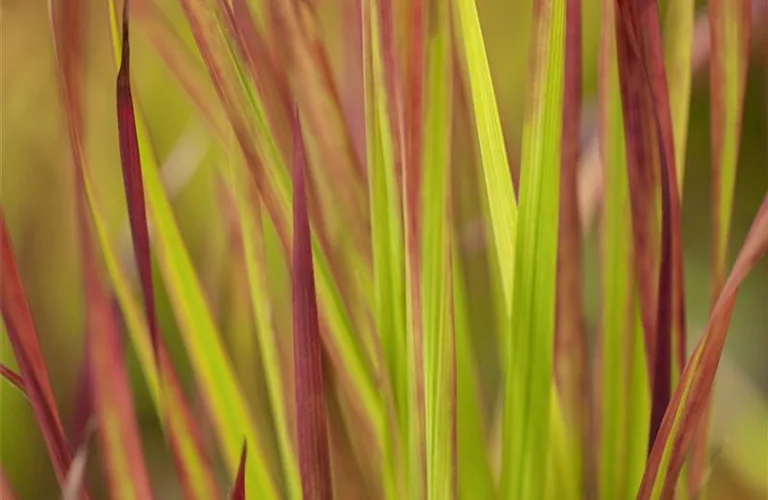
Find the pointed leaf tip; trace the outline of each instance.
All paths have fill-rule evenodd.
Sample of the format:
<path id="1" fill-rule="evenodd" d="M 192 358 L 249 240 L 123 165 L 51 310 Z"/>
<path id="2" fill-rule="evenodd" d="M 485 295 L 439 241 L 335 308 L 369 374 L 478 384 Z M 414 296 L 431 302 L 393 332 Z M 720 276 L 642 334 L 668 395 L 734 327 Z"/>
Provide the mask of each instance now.
<path id="1" fill-rule="evenodd" d="M 247 457 L 247 441 L 244 440 L 237 474 L 233 488 L 232 488 L 230 496 L 231 500 L 245 500 L 246 496 L 245 483 L 245 468 Z"/>
<path id="2" fill-rule="evenodd" d="M 152 281 L 150 246 L 139 146 L 136 127 L 136 119 L 130 80 L 129 1 L 125 0 L 122 18 L 122 55 L 117 80 L 117 115 L 121 164 L 133 247 L 140 280 L 153 350 L 157 359 L 157 344 L 158 330 Z"/>
<path id="3" fill-rule="evenodd" d="M 305 188 L 305 156 L 299 115 L 297 109 L 294 113 L 293 128 L 294 162 L 293 170 L 294 184 L 293 209 L 293 321 L 296 405 L 299 466 L 304 499 L 323 500 L 332 498 L 332 488 L 323 377 L 322 354 L 314 281 L 310 231 Z"/>

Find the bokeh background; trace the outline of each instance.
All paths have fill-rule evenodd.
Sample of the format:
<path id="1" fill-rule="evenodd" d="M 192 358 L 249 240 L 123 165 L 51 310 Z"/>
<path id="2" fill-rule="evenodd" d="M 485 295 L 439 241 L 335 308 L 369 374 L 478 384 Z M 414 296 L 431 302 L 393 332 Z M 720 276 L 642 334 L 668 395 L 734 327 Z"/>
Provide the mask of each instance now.
<path id="1" fill-rule="evenodd" d="M 82 301 L 74 225 L 72 177 L 67 139 L 58 94 L 46 0 L 0 0 L 0 195 L 56 397 L 66 425 L 71 424 L 82 352 Z M 238 286 L 230 255 L 226 210 L 221 206 L 211 145 L 201 121 L 141 29 L 134 25 L 132 70 L 134 82 L 169 189 L 180 227 L 225 336 L 238 325 L 230 313 L 231 288 Z M 716 384 L 711 491 L 718 498 L 768 498 L 768 261 L 763 261 L 743 284 Z M 124 236 L 126 251 L 129 245 L 115 124 L 114 72 L 106 1 L 84 0 L 88 5 L 85 29 L 86 57 L 82 82 L 86 101 L 87 150 L 113 233 Z M 694 343 L 706 321 L 709 304 L 710 181 L 708 76 L 705 56 L 694 70 L 683 209 L 686 303 L 689 337 Z M 514 169 L 519 158 L 531 1 L 477 0 L 508 150 Z M 768 186 L 768 101 L 768 15 L 755 22 L 733 215 L 732 254 L 739 248 Z M 58 498 L 58 488 L 30 408 L 21 394 L 0 382 L 0 462 L 22 499 Z M 481 236 L 472 221 L 480 216 L 469 209 L 463 213 L 463 242 L 467 249 L 476 349 L 483 368 L 483 388 L 489 402 L 499 381 L 487 304 L 489 292 Z M 131 349 L 127 349 L 146 458 L 158 498 L 180 498 L 168 452 Z M 583 0 L 584 87 L 584 150 L 595 134 L 599 0 Z M 345 67 L 343 18 L 353 0 L 319 0 L 316 5 L 336 76 L 340 79 Z M 584 237 L 586 318 L 593 333 L 599 298 L 598 225 L 594 222 Z M 161 327 L 185 386 L 194 395 L 194 388 L 167 299 L 160 285 L 158 291 Z M 195 46 L 188 35 L 176 1 L 159 0 L 191 48 Z M 16 367 L 6 336 L 0 336 L 0 361 Z M 261 389 L 253 378 L 245 384 L 256 403 Z M 706 36 L 697 36 L 693 50 L 706 53 Z M 89 459 L 91 469 L 98 467 L 98 449 Z M 697 2 L 698 14 L 706 13 L 705 3 Z M 88 481 L 98 483 L 97 474 L 91 470 Z"/>

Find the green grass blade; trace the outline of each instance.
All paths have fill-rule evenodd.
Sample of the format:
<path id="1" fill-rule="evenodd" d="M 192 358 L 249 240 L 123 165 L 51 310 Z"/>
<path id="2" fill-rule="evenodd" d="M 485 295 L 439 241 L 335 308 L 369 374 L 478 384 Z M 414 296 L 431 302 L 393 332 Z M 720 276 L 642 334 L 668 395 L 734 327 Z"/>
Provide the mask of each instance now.
<path id="1" fill-rule="evenodd" d="M 158 174 L 157 165 L 146 128 L 138 112 L 135 122 L 149 218 L 156 230 L 152 243 L 190 359 L 200 387 L 208 403 L 208 407 L 222 450 L 222 454 L 231 474 L 236 472 L 243 436 L 248 442 L 252 451 L 252 459 L 248 461 L 247 480 L 251 487 L 261 492 L 264 498 L 275 498 L 277 493 L 258 445 L 259 439 L 243 394 L 237 383 L 233 368 L 225 352 L 222 341 L 201 287 Z M 114 2 L 110 2 L 110 11 L 112 23 L 112 39 L 117 62 L 120 54 L 120 39 L 118 35 Z"/>
<path id="2" fill-rule="evenodd" d="M 515 233 L 517 226 L 517 204 L 513 185 L 487 56 L 475 0 L 454 0 L 454 13 L 453 18 L 455 22 L 468 86 L 474 113 L 474 119 L 482 163 L 493 234 L 495 253 L 493 257 L 498 263 L 501 273 L 502 288 L 505 304 L 505 312 L 508 316 L 512 303 L 514 276 L 515 248 Z"/>
<path id="3" fill-rule="evenodd" d="M 452 304 L 451 217 L 450 203 L 452 104 L 453 99 L 449 13 L 449 6 L 444 2 L 433 4 L 427 47 L 428 66 L 425 96 L 426 112 L 424 138 L 423 173 L 421 204 L 421 282 L 423 330 L 423 350 L 426 464 L 426 484 L 427 498 L 435 500 L 455 498 L 457 494 L 456 447 L 456 362 Z"/>
<path id="4" fill-rule="evenodd" d="M 542 496 L 546 479 L 554 341 L 557 252 L 557 230 L 558 224 L 565 39 L 565 0 L 551 2 L 537 1 L 534 7 L 531 54 L 532 69 L 524 126 L 520 194 L 520 214 L 517 231 L 518 245 L 515 256 L 510 359 L 505 381 L 501 493 L 504 498 L 538 498 Z"/>
<path id="5" fill-rule="evenodd" d="M 679 194 L 682 200 L 687 143 L 692 73 L 691 64 L 695 7 L 693 0 L 678 0 L 668 2 L 664 26 L 664 46 L 665 62 L 668 81 L 672 117 L 675 157 Z"/>
<path id="6" fill-rule="evenodd" d="M 709 3 L 709 21 L 711 46 L 710 81 L 712 168 L 712 221 L 711 294 L 713 306 L 725 282 L 729 257 L 728 250 L 741 131 L 742 116 L 750 49 L 751 1 L 725 2 L 721 0 L 714 0 Z M 709 419 L 707 410 L 694 443 L 689 480 L 689 492 L 699 493 L 707 461 L 707 442 Z"/>

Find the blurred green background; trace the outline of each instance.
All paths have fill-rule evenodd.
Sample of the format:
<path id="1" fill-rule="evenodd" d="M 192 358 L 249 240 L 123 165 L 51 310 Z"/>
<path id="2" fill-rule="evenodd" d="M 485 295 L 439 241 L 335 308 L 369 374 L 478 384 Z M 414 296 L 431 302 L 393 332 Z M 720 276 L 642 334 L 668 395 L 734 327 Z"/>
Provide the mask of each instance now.
<path id="1" fill-rule="evenodd" d="M 56 396 L 66 426 L 70 423 L 82 349 L 82 301 L 74 225 L 72 178 L 67 136 L 58 97 L 46 0 L 1 0 L 0 5 L 0 88 L 1 200 Z M 168 175 L 177 219 L 213 308 L 225 333 L 236 321 L 228 316 L 226 305 L 233 272 L 228 257 L 226 213 L 220 206 L 214 161 L 199 118 L 141 31 L 134 25 L 132 70 L 138 99 L 146 116 L 158 157 L 168 163 Z M 739 296 L 716 385 L 711 483 L 719 498 L 768 498 L 768 263 L 764 260 L 746 281 Z M 86 144 L 91 168 L 98 183 L 113 233 L 128 237 L 115 124 L 114 79 L 106 1 L 89 1 L 84 35 L 87 51 L 83 81 L 86 104 Z M 709 98 L 706 62 L 694 73 L 683 210 L 687 318 L 690 343 L 694 343 L 707 319 L 709 296 Z M 478 4 L 510 159 L 514 164 L 519 156 L 528 44 L 530 1 L 478 0 Z M 747 92 L 733 217 L 732 253 L 738 250 L 768 186 L 767 74 L 768 22 L 755 30 Z M 0 462 L 21 499 L 56 498 L 59 490 L 28 403 L 5 383 L 0 383 Z M 131 349 L 127 348 L 145 454 L 158 498 L 180 498 L 171 460 Z M 584 136 L 593 135 L 595 122 L 599 0 L 584 0 Z M 340 17 L 350 0 L 321 0 L 317 4 L 334 70 L 339 78 L 343 69 Z M 588 325 L 594 330 L 599 296 L 596 224 L 585 237 L 585 284 Z M 161 327 L 183 381 L 191 394 L 194 388 L 163 289 L 158 287 Z M 479 318 L 473 325 L 487 394 L 499 384 L 494 362 L 481 362 L 495 357 L 490 322 Z M 481 274 L 469 284 L 476 312 L 488 291 L 486 279 Z M 0 336 L 0 360 L 15 367 L 6 335 Z M 164 1 L 173 19 L 183 25 L 176 2 Z M 98 458 L 89 457 L 90 467 L 98 467 Z M 89 474 L 89 481 L 96 481 L 98 474 Z"/>

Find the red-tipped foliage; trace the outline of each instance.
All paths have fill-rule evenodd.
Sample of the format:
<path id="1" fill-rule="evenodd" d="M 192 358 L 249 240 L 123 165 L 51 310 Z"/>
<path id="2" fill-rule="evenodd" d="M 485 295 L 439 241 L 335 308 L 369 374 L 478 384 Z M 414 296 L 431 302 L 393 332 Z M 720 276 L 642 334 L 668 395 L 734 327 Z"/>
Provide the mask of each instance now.
<path id="1" fill-rule="evenodd" d="M 152 282 L 150 246 L 138 140 L 135 119 L 135 114 L 130 79 L 129 1 L 126 0 L 123 11 L 122 22 L 122 57 L 117 79 L 117 110 L 121 164 L 133 246 L 143 294 L 146 313 L 153 349 L 157 356 L 157 347 L 158 331 Z"/>
<path id="2" fill-rule="evenodd" d="M 238 470 L 234 484 L 232 488 L 230 496 L 231 500 L 246 500 L 245 477 L 245 468 L 247 457 L 247 442 L 244 441 L 241 454 Z"/>
<path id="3" fill-rule="evenodd" d="M 304 499 L 323 500 L 332 498 L 332 487 L 325 397 L 324 393 L 322 352 L 313 271 L 312 246 L 305 188 L 305 157 L 298 112 L 296 112 L 293 128 L 294 142 L 293 178 L 294 184 L 293 207 L 293 272 L 292 276 L 293 294 L 293 323 L 295 379 L 298 447 L 299 466 Z"/>
<path id="4" fill-rule="evenodd" d="M 17 267 L 5 221 L 4 214 L 0 211 L 0 307 L 7 328 L 7 332 L 34 414 L 42 433 L 59 482 L 63 484 L 72 460 L 72 452 L 66 439 L 51 388 L 45 363 L 41 352 L 35 327 Z"/>
<path id="5" fill-rule="evenodd" d="M 24 382 L 21 376 L 17 373 L 0 362 L 0 376 L 6 380 L 26 397 L 29 398 Z"/>

